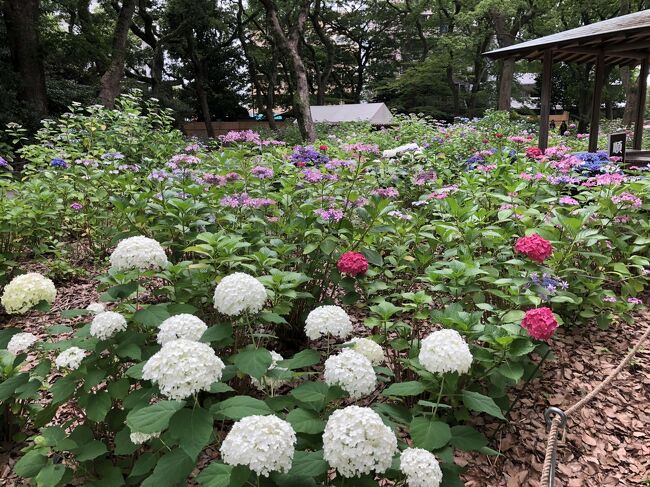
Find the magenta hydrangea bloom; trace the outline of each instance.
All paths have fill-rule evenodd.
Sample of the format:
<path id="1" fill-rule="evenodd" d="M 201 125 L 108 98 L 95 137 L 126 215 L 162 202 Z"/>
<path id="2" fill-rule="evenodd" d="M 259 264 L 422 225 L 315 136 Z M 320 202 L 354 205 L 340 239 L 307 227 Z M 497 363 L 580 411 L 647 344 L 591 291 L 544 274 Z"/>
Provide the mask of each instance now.
<path id="1" fill-rule="evenodd" d="M 527 330 L 529 335 L 536 340 L 541 340 L 545 341 L 551 338 L 558 326 L 557 321 L 551 309 L 547 307 L 542 307 L 540 308 L 532 309 L 527 311 L 521 323 L 522 327 Z"/>

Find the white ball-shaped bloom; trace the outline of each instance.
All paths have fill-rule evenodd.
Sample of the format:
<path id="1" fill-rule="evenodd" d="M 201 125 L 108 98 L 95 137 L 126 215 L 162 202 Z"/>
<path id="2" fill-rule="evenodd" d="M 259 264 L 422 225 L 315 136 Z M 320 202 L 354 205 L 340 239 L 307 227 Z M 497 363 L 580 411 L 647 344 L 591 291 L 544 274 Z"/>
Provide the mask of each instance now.
<path id="1" fill-rule="evenodd" d="M 130 439 L 133 444 L 140 445 L 153 438 L 158 438 L 162 432 L 150 433 L 152 434 L 137 432 L 131 432 L 130 435 Z"/>
<path id="2" fill-rule="evenodd" d="M 159 351 L 152 356 L 144 365 L 142 377 L 146 380 L 150 380 L 157 383 L 162 394 L 173 400 L 179 400 L 184 399 L 202 390 L 208 390 L 212 384 L 220 379 L 225 365 L 212 348 L 207 344 L 185 339 L 178 339 L 164 344 Z"/>
<path id="3" fill-rule="evenodd" d="M 341 338 L 345 338 L 352 333 L 352 324 L 348 315 L 341 307 L 333 305 L 324 305 L 314 309 L 309 313 L 305 322 L 305 332 L 308 338 L 315 340 L 322 336 L 330 335 Z"/>
<path id="4" fill-rule="evenodd" d="M 473 358 L 468 346 L 464 339 L 456 330 L 448 329 L 443 329 L 432 333 L 423 340 L 421 344 L 421 349 L 419 353 L 419 360 L 422 366 L 429 372 L 442 374 L 448 372 L 466 373 L 470 368 Z"/>
<path id="5" fill-rule="evenodd" d="M 55 287 L 52 281 L 39 273 L 26 273 L 16 277 L 8 284 L 5 287 L 0 301 L 8 314 L 21 314 L 26 312 L 38 304 L 43 301 L 52 304 L 56 298 L 57 292 Z"/>
<path id="6" fill-rule="evenodd" d="M 324 459 L 344 477 L 350 477 L 368 474 L 372 472 L 383 473 L 391 466 L 393 454 L 397 451 L 397 440 L 392 430 L 384 424 L 380 416 L 372 409 L 353 405 L 336 411 L 328 419 L 323 435 Z"/>
<path id="7" fill-rule="evenodd" d="M 106 311 L 106 308 L 104 304 L 96 302 L 89 304 L 86 308 L 86 310 L 90 311 L 96 314 L 98 314 Z"/>
<path id="8" fill-rule="evenodd" d="M 95 337 L 101 340 L 105 340 L 110 338 L 118 332 L 123 331 L 127 328 L 127 321 L 120 313 L 109 311 L 98 313 L 92 320 L 90 328 L 90 335 Z"/>
<path id="9" fill-rule="evenodd" d="M 370 360 L 373 365 L 379 365 L 385 361 L 384 349 L 379 344 L 372 340 L 367 338 L 353 338 L 345 344 L 350 346 L 351 349 L 363 355 Z"/>
<path id="10" fill-rule="evenodd" d="M 76 370 L 80 365 L 86 354 L 85 350 L 77 347 L 70 347 L 59 354 L 55 360 L 55 365 L 59 368 L 67 368 L 72 370 Z"/>
<path id="11" fill-rule="evenodd" d="M 339 386 L 349 394 L 351 398 L 357 399 L 367 395 L 376 389 L 376 374 L 369 359 L 363 355 L 351 349 L 344 349 L 340 354 L 330 357 L 326 360 L 324 368 L 324 379 L 327 384 L 331 386 L 335 385 Z"/>
<path id="12" fill-rule="evenodd" d="M 169 263 L 163 247 L 155 240 L 142 236 L 134 236 L 120 241 L 112 253 L 110 257 L 111 270 L 121 272 L 133 270 L 159 270 L 167 267 Z"/>
<path id="13" fill-rule="evenodd" d="M 195 341 L 199 340 L 208 327 L 202 320 L 195 316 L 190 314 L 180 314 L 171 317 L 165 320 L 160 324 L 157 336 L 157 342 L 162 345 L 166 343 L 180 338 Z"/>
<path id="14" fill-rule="evenodd" d="M 257 474 L 268 477 L 270 472 L 278 471 L 286 473 L 290 470 L 295 450 L 296 438 L 295 432 L 289 423 L 275 416 L 266 416 L 255 415 L 245 417 L 234 424 L 231 430 L 223 441 L 220 450 L 224 463 L 231 465 L 244 465 Z"/>
<path id="15" fill-rule="evenodd" d="M 280 378 L 270 377 L 265 375 L 259 380 L 251 376 L 251 383 L 259 390 L 263 390 L 268 388 L 272 389 L 276 389 L 286 383 L 286 380 Z M 272 362 L 267 371 L 275 370 L 280 371 L 287 371 L 288 369 L 281 367 L 277 367 L 278 362 L 285 359 L 278 353 L 274 351 L 270 351 Z"/>
<path id="16" fill-rule="evenodd" d="M 30 333 L 17 333 L 11 337 L 7 345 L 7 350 L 14 355 L 18 355 L 19 353 L 28 349 L 37 341 L 37 337 Z"/>
<path id="17" fill-rule="evenodd" d="M 441 469 L 437 460 L 433 454 L 426 450 L 419 448 L 408 448 L 402 452 L 400 460 L 400 469 L 405 476 L 409 487 L 439 487 L 443 476 Z"/>
<path id="18" fill-rule="evenodd" d="M 267 298 L 267 292 L 262 283 L 252 276 L 241 272 L 237 272 L 223 278 L 220 283 L 216 286 L 214 294 L 214 307 L 221 313 L 230 316 L 236 316 L 245 311 L 252 313 L 258 313 L 263 307 Z"/>

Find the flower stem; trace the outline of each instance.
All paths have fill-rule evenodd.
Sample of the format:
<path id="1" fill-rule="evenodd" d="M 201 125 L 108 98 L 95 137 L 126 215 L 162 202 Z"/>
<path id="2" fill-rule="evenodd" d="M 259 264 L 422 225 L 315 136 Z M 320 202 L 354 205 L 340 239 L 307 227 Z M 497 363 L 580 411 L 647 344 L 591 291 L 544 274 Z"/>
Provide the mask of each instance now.
<path id="1" fill-rule="evenodd" d="M 436 403 L 433 413 L 433 417 L 436 417 L 439 404 L 442 397 L 442 395 L 444 387 L 445 380 L 445 376 L 443 374 L 441 381 L 441 383 Z"/>

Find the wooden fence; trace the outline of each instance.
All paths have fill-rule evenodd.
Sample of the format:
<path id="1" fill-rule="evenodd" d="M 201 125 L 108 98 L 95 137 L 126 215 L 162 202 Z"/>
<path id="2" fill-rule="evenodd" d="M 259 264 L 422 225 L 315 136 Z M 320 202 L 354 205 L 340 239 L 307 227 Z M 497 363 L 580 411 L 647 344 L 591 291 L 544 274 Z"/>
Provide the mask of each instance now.
<path id="1" fill-rule="evenodd" d="M 269 128 L 268 122 L 263 121 L 241 120 L 243 121 L 221 122 L 211 122 L 216 136 L 223 135 L 230 131 L 239 131 L 252 129 L 252 130 Z M 189 122 L 182 125 L 182 129 L 185 134 L 192 137 L 207 138 L 207 130 L 204 122 Z M 283 121 L 277 121 L 276 124 L 280 127 L 284 127 L 286 126 L 291 122 Z"/>

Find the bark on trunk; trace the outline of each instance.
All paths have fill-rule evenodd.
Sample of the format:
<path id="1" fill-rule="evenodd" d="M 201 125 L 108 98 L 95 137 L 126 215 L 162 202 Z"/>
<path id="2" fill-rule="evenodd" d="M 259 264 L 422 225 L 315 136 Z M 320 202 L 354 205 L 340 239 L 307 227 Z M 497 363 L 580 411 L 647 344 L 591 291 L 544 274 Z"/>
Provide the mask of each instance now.
<path id="1" fill-rule="evenodd" d="M 215 138 L 216 136 L 212 123 L 206 87 L 207 85 L 207 78 L 204 63 L 197 53 L 194 39 L 193 32 L 188 32 L 186 37 L 188 52 L 194 69 L 195 77 L 195 90 L 199 103 L 203 120 L 205 125 L 208 137 Z"/>
<path id="2" fill-rule="evenodd" d="M 635 117 L 635 108 L 637 103 L 638 93 L 637 95 L 636 83 L 633 82 L 631 72 L 632 71 L 628 66 L 620 67 L 621 78 L 626 98 L 626 103 L 622 121 L 624 126 L 629 127 L 634 123 Z"/>
<path id="3" fill-rule="evenodd" d="M 39 14 L 39 0 L 5 0 L 3 6 L 4 15 L 10 52 L 13 66 L 20 78 L 19 95 L 38 118 L 44 117 L 48 112 L 44 66 L 39 50 L 39 40 L 37 27 Z"/>
<path id="4" fill-rule="evenodd" d="M 502 61 L 499 79 L 499 94 L 497 106 L 497 110 L 511 110 L 512 87 L 514 78 L 515 62 L 513 59 L 506 59 Z"/>
<path id="5" fill-rule="evenodd" d="M 113 108 L 117 97 L 120 91 L 120 82 L 124 74 L 128 35 L 130 28 L 131 22 L 135 9 L 135 0 L 123 0 L 122 6 L 120 10 L 114 32 L 113 39 L 111 59 L 108 69 L 103 75 L 100 82 L 101 87 L 99 97 L 102 104 L 108 108 Z"/>
<path id="6" fill-rule="evenodd" d="M 294 83 L 293 105 L 295 111 L 299 129 L 303 138 L 308 142 L 313 142 L 316 138 L 315 129 L 310 110 L 309 87 L 306 70 L 299 51 L 299 42 L 302 36 L 305 22 L 308 14 L 309 0 L 303 0 L 295 22 L 291 27 L 288 37 L 284 32 L 279 20 L 276 6 L 272 0 L 260 0 L 266 10 L 268 19 L 278 46 L 288 60 L 291 68 L 291 72 Z"/>

